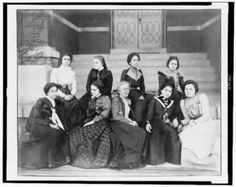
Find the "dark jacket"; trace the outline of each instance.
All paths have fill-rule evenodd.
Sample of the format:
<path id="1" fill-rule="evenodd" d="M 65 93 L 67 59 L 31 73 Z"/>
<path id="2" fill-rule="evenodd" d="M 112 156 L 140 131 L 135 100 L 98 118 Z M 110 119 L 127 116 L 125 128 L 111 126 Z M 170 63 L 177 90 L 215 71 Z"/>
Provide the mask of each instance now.
<path id="1" fill-rule="evenodd" d="M 88 76 L 87 81 L 86 87 L 87 93 L 90 93 L 90 87 L 93 82 L 99 79 L 101 80 L 104 86 L 104 93 L 102 94 L 110 96 L 111 94 L 112 86 L 113 82 L 113 78 L 112 74 L 110 70 L 102 69 L 104 70 L 99 71 L 95 69 L 91 69 L 91 70 Z"/>
<path id="2" fill-rule="evenodd" d="M 112 98 L 112 119 L 118 121 L 125 123 L 129 123 L 130 121 L 125 118 L 125 105 L 121 97 L 119 96 L 117 96 Z M 130 113 L 129 115 L 130 119 L 134 119 L 134 113 L 131 107 L 130 109 Z"/>

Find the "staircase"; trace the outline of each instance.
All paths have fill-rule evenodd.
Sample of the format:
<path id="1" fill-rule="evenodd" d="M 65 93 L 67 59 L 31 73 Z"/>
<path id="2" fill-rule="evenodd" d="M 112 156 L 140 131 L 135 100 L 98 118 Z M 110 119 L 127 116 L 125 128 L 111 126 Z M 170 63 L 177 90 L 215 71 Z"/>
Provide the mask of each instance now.
<path id="1" fill-rule="evenodd" d="M 140 64 L 144 75 L 146 88 L 146 92 L 153 93 L 157 92 L 158 86 L 158 77 L 157 72 L 162 71 L 166 68 L 166 64 L 168 57 L 172 55 L 178 57 L 180 61 L 180 70 L 184 76 L 184 80 L 193 79 L 199 83 L 199 88 L 200 92 L 207 94 L 209 98 L 210 102 L 211 110 L 211 114 L 213 118 L 220 118 L 220 83 L 214 69 L 211 65 L 207 57 L 206 53 L 163 53 L 157 54 L 145 53 L 140 54 L 141 60 Z M 97 54 L 90 54 L 88 55 L 73 55 L 73 61 L 71 65 L 76 74 L 77 84 L 77 93 L 76 95 L 79 99 L 85 92 L 85 88 L 88 74 L 93 64 L 93 58 Z M 123 52 L 114 52 L 110 54 L 100 54 L 105 57 L 108 68 L 112 71 L 113 77 L 113 90 L 117 87 L 121 74 L 122 70 L 129 67 L 126 61 L 127 55 L 129 53 Z"/>

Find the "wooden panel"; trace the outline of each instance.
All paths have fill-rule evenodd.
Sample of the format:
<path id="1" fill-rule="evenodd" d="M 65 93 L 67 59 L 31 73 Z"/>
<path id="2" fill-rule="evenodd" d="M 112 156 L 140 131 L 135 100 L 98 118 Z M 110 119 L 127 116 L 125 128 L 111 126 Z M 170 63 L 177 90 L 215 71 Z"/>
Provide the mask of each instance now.
<path id="1" fill-rule="evenodd" d="M 124 48 L 122 49 L 129 48 L 136 48 L 137 46 L 137 10 L 115 10 L 114 13 L 113 18 L 114 22 L 114 39 L 113 37 L 114 43 L 114 47 L 117 48 Z"/>
<path id="2" fill-rule="evenodd" d="M 163 15 L 161 10 L 140 10 L 138 14 L 139 24 L 139 48 L 157 48 L 162 47 L 163 33 Z"/>

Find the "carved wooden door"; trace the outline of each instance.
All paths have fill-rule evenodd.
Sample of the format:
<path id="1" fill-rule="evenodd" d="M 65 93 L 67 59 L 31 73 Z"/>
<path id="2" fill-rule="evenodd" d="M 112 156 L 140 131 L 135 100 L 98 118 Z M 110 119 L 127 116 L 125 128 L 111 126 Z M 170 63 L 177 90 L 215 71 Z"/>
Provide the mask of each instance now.
<path id="1" fill-rule="evenodd" d="M 162 11 L 160 10 L 139 10 L 138 15 L 138 20 L 139 24 L 138 25 L 139 29 L 138 36 L 139 37 L 138 48 L 144 49 L 151 48 L 160 48 L 162 47 L 163 33 L 163 20 Z"/>
<path id="2" fill-rule="evenodd" d="M 113 47 L 123 49 L 134 49 L 138 48 L 141 49 L 154 48 L 158 48 L 162 47 L 163 39 L 163 18 L 161 10 L 115 10 L 113 13 L 113 43 Z"/>

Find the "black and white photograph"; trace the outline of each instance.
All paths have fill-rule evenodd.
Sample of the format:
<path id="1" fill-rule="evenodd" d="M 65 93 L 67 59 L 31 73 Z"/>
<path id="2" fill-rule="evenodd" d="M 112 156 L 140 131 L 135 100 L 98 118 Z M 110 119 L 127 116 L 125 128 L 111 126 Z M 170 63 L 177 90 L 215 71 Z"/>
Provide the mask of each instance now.
<path id="1" fill-rule="evenodd" d="M 96 182 L 108 181 L 125 182 L 181 182 L 186 181 L 190 184 L 205 182 L 205 184 L 226 183 L 229 179 L 229 130 L 231 125 L 228 121 L 228 20 L 229 5 L 223 2 L 200 3 L 195 5 L 169 4 L 114 4 L 110 3 L 96 4 L 61 4 L 19 3 L 7 4 L 7 108 L 6 143 L 6 180 L 19 181 Z"/>

